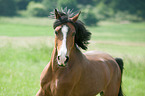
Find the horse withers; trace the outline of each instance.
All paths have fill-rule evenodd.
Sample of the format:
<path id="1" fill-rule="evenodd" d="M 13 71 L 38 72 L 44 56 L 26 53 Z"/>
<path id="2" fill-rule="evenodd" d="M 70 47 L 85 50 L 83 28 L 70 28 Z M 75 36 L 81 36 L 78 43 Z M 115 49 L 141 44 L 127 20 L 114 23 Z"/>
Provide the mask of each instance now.
<path id="1" fill-rule="evenodd" d="M 55 15 L 56 21 L 55 21 L 53 26 L 55 31 L 55 45 L 52 54 L 50 62 L 48 63 L 41 74 L 40 81 L 40 88 L 36 95 L 37 96 L 94 96 L 100 93 L 101 96 L 123 96 L 123 94 L 121 88 L 121 80 L 122 76 L 123 64 L 122 59 L 117 58 L 115 59 L 109 55 L 105 53 L 101 52 L 97 52 L 93 51 L 84 53 L 81 52 L 80 49 L 81 48 L 85 50 L 87 49 L 88 40 L 90 40 L 91 33 L 87 30 L 86 29 L 82 22 L 78 20 L 80 13 L 71 18 L 70 19 L 68 13 L 57 11 L 55 8 Z"/>

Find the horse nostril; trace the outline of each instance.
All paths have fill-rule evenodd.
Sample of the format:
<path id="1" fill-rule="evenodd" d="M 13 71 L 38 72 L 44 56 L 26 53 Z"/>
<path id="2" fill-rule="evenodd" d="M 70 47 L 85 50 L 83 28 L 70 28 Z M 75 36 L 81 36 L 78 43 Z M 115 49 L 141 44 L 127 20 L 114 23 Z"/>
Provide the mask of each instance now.
<path id="1" fill-rule="evenodd" d="M 69 59 L 68 55 L 67 57 L 66 55 L 66 61 L 63 63 L 67 63 Z"/>
<path id="2" fill-rule="evenodd" d="M 60 60 L 60 56 L 58 56 L 58 60 Z"/>

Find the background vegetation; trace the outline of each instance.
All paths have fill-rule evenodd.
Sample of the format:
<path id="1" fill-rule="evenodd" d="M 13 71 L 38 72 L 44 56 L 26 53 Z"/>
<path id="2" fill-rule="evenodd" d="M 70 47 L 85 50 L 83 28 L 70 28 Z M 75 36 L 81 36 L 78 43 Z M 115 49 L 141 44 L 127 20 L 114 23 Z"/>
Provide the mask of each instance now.
<path id="1" fill-rule="evenodd" d="M 52 26 L 54 19 L 47 18 L 50 12 L 56 8 L 60 9 L 66 7 L 74 9 L 74 12 L 80 10 L 82 11 L 80 18 L 87 26 L 88 30 L 92 33 L 92 37 L 90 43 L 88 51 L 91 50 L 96 50 L 106 52 L 115 57 L 119 57 L 123 58 L 124 62 L 123 85 L 123 90 L 126 96 L 145 96 L 145 69 L 145 21 L 144 23 L 145 17 L 145 2 L 142 0 L 82 0 L 21 0 L 0 0 L 0 96 L 34 96 L 38 90 L 40 86 L 40 75 L 43 69 L 49 61 L 51 57 L 51 53 L 54 46 L 54 30 Z"/>
<path id="2" fill-rule="evenodd" d="M 143 0 L 82 0 L 84 1 L 80 0 L 0 0 L 0 15 L 3 16 L 16 16 L 14 15 L 21 16 L 30 16 L 45 17 L 49 15 L 49 13 L 53 11 L 55 7 L 59 9 L 67 7 L 68 9 L 72 9 L 75 11 L 81 10 L 83 14 L 83 15 L 81 18 L 81 20 L 86 21 L 88 21 L 84 23 L 87 25 L 95 25 L 101 20 L 121 21 L 126 21 L 137 22 L 145 20 L 145 10 L 144 12 L 145 6 L 145 1 Z"/>

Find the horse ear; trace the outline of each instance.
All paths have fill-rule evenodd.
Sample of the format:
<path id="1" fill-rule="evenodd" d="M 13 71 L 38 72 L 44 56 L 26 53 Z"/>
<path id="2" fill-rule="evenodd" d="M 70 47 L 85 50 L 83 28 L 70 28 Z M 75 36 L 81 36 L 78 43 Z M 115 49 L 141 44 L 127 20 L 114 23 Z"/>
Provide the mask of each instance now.
<path id="1" fill-rule="evenodd" d="M 56 8 L 55 11 L 55 18 L 58 19 L 62 16 L 58 13 L 57 9 Z"/>
<path id="2" fill-rule="evenodd" d="M 70 19 L 74 22 L 76 22 L 81 12 L 81 10 L 78 14 L 71 18 Z"/>

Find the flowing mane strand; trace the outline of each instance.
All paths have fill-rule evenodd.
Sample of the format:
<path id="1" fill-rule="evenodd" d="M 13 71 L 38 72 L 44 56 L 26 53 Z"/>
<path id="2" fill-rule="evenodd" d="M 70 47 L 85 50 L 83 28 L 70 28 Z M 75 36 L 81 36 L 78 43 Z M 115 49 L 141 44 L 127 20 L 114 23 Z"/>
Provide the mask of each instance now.
<path id="1" fill-rule="evenodd" d="M 61 16 L 61 18 L 57 19 L 56 20 L 53 25 L 54 30 L 57 26 L 59 26 L 60 25 L 68 22 L 74 25 L 75 29 L 76 29 L 75 42 L 78 46 L 85 50 L 87 49 L 87 45 L 89 44 L 88 40 L 89 41 L 91 37 L 91 33 L 86 29 L 83 23 L 79 20 L 78 19 L 75 23 L 73 22 L 69 19 L 70 17 L 69 13 L 70 14 L 69 12 L 71 11 L 67 12 L 61 11 L 63 12 L 58 11 Z M 72 12 L 71 15 L 73 14 Z"/>

